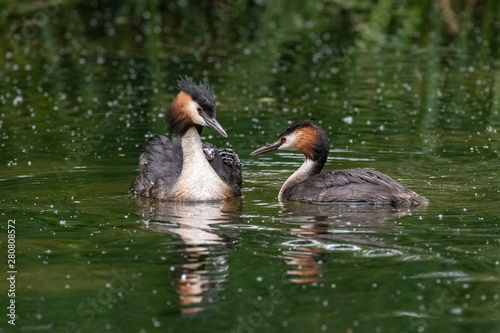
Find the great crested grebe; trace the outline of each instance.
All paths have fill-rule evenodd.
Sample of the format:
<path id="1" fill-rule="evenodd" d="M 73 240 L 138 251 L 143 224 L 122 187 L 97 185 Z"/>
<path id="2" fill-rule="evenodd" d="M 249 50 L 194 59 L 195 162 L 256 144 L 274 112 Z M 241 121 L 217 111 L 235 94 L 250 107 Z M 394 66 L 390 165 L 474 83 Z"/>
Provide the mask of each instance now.
<path id="1" fill-rule="evenodd" d="M 150 139 L 139 161 L 139 174 L 132 185 L 130 190 L 132 194 L 163 200 L 206 201 L 241 196 L 242 175 L 241 170 L 242 165 L 236 153 L 228 148 L 218 149 L 213 145 L 201 142 L 200 135 L 204 126 L 210 127 L 226 138 L 226 132 L 216 120 L 216 105 L 214 92 L 207 83 L 197 85 L 187 76 L 178 80 L 178 87 L 180 91 L 172 103 L 165 118 L 173 135 L 171 142 L 166 136 L 158 135 Z"/>
<path id="2" fill-rule="evenodd" d="M 279 193 L 278 200 L 283 201 L 288 200 L 295 201 L 324 203 L 343 203 L 406 206 L 424 205 L 428 203 L 427 199 L 406 188 L 390 177 L 377 171 L 365 169 L 351 169 L 337 170 L 320 173 L 327 159 L 329 150 L 329 142 L 325 131 L 310 120 L 293 122 L 280 136 L 277 141 L 253 151 L 250 155 L 256 155 L 278 150 L 297 150 L 304 154 L 306 159 L 303 165 L 285 181 Z"/>

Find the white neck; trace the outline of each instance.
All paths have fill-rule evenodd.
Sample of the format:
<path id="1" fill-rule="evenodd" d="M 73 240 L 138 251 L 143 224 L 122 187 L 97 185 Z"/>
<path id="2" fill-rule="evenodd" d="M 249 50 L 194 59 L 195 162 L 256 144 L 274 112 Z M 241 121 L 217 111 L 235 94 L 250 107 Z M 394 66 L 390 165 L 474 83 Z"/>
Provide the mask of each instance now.
<path id="1" fill-rule="evenodd" d="M 314 173 L 313 171 L 315 164 L 317 163 L 309 159 L 306 159 L 302 166 L 297 170 L 286 180 L 281 189 L 278 196 L 279 201 L 283 201 L 283 194 L 285 190 L 289 187 L 299 183 L 303 181 L 307 178 Z"/>
<path id="2" fill-rule="evenodd" d="M 183 155 L 183 164 L 181 173 L 174 187 L 174 199 L 193 201 L 214 200 L 227 198 L 230 194 L 229 188 L 217 174 L 207 160 L 202 148 L 202 142 L 196 127 L 190 127 L 181 138 L 181 143 Z"/>

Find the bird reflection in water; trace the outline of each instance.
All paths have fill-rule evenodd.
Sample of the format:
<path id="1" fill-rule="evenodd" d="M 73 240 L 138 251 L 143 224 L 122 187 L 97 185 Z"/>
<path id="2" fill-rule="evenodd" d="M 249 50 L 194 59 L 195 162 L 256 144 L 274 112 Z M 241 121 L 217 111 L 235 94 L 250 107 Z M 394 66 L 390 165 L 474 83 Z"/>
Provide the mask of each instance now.
<path id="1" fill-rule="evenodd" d="M 181 254 L 181 260 L 180 269 L 175 269 L 174 273 L 176 280 L 176 290 L 180 299 L 182 313 L 191 314 L 206 310 L 210 304 L 215 305 L 214 300 L 218 298 L 218 293 L 222 288 L 223 283 L 227 280 L 229 265 L 227 261 L 228 249 L 237 245 L 238 241 L 237 235 L 217 232 L 217 224 L 239 223 L 242 200 L 237 198 L 216 202 L 198 202 L 194 203 L 182 202 L 152 202 L 142 198 L 138 198 L 142 210 L 138 213 L 150 221 L 144 228 L 157 232 L 170 234 L 180 238 L 182 242 L 174 243 Z"/>
<path id="2" fill-rule="evenodd" d="M 321 205 L 290 201 L 284 203 L 280 212 L 284 217 L 281 222 L 290 225 L 289 233 L 299 238 L 285 243 L 287 250 L 282 251 L 285 261 L 291 267 L 287 272 L 287 276 L 290 281 L 296 283 L 315 283 L 320 282 L 322 274 L 322 264 L 331 256 L 333 251 L 359 251 L 363 245 L 378 248 L 393 249 L 398 246 L 387 243 L 382 239 L 373 235 L 373 230 L 382 225 L 388 220 L 395 219 L 425 209 L 425 206 L 398 209 L 386 206 L 350 205 L 338 204 Z M 339 233 L 332 233 L 332 228 L 338 228 Z M 366 232 L 358 232 L 353 229 L 360 229 Z"/>

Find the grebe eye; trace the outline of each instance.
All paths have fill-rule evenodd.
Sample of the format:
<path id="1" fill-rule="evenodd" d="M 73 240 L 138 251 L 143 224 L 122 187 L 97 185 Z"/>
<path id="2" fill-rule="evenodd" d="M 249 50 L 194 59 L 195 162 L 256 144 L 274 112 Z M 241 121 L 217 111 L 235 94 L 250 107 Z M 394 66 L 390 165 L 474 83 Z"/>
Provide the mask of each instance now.
<path id="1" fill-rule="evenodd" d="M 282 138 L 282 143 L 286 142 L 288 140 L 286 138 Z"/>
<path id="2" fill-rule="evenodd" d="M 198 112 L 201 112 L 202 110 L 199 106 L 197 109 Z"/>

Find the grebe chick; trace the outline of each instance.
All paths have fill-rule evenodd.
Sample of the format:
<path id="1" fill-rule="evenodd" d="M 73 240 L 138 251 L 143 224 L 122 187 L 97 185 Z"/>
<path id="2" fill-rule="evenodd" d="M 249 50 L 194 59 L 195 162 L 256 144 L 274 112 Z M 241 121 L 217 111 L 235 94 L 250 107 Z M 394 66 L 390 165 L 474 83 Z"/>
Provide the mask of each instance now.
<path id="1" fill-rule="evenodd" d="M 203 127 L 210 127 L 223 136 L 227 137 L 226 132 L 216 120 L 216 104 L 214 92 L 206 83 L 197 85 L 187 76 L 178 80 L 178 87 L 180 91 L 172 103 L 166 115 L 167 123 L 173 135 L 170 141 L 166 136 L 158 135 L 149 140 L 139 162 L 139 173 L 131 187 L 131 194 L 164 200 L 205 201 L 241 196 L 242 175 L 241 170 L 242 165 L 236 153 L 228 148 L 218 149 L 210 143 L 202 143 L 200 137 Z"/>
<path id="2" fill-rule="evenodd" d="M 310 120 L 294 122 L 280 135 L 277 141 L 253 151 L 250 155 L 256 155 L 278 150 L 297 150 L 304 154 L 306 159 L 303 165 L 285 181 L 278 195 L 279 201 L 296 201 L 322 203 L 341 203 L 407 206 L 424 205 L 428 203 L 427 199 L 406 188 L 390 177 L 377 171 L 366 169 L 351 169 L 337 170 L 320 173 L 327 159 L 329 150 L 329 142 L 325 131 Z"/>

